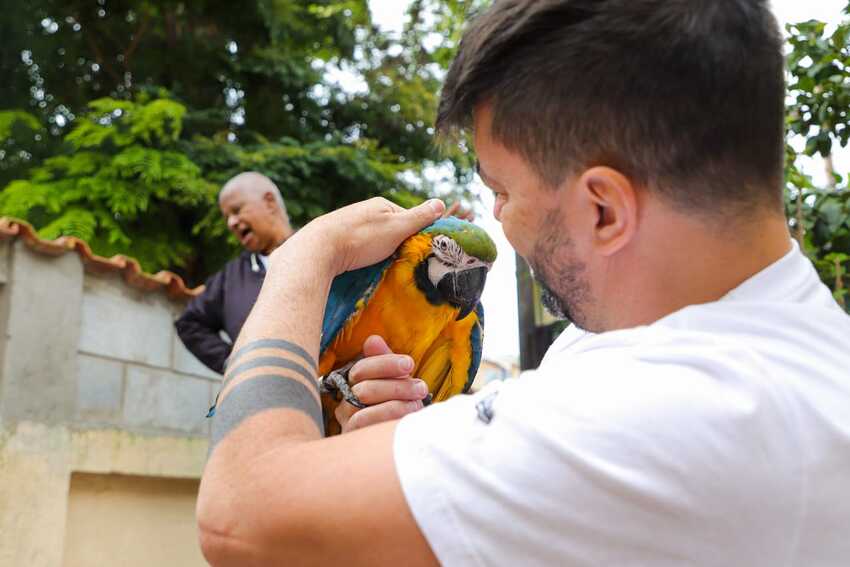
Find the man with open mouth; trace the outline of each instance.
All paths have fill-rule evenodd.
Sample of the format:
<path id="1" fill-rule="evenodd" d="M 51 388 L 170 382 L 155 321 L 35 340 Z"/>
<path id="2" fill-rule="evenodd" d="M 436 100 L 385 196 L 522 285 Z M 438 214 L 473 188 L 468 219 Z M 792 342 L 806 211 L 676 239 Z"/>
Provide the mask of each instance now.
<path id="1" fill-rule="evenodd" d="M 222 188 L 219 195 L 219 206 L 228 228 L 236 237 L 245 250 L 207 280 L 204 292 L 190 302 L 185 311 L 175 323 L 178 334 L 185 345 L 198 359 L 215 372 L 222 373 L 225 362 L 231 351 L 232 343 L 224 340 L 221 335 L 222 330 L 231 340 L 236 338 L 257 298 L 265 276 L 268 255 L 290 237 L 293 232 L 280 191 L 268 177 L 254 172 L 246 172 L 233 177 Z"/>

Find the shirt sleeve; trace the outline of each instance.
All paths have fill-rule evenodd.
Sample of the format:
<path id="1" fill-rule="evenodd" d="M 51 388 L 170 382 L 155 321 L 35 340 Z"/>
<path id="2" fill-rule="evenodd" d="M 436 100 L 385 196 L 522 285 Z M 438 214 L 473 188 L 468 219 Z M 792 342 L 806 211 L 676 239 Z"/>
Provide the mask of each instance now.
<path id="1" fill-rule="evenodd" d="M 175 322 L 175 327 L 181 340 L 189 351 L 199 360 L 212 370 L 223 374 L 226 361 L 233 347 L 222 339 L 219 334 L 223 327 L 223 314 L 224 288 L 225 276 L 223 270 L 210 278 L 206 283 L 203 293 L 190 301 L 184 312 Z"/>
<path id="2" fill-rule="evenodd" d="M 396 469 L 411 512 L 442 565 L 756 565 L 784 564 L 793 533 L 798 501 L 789 495 L 799 490 L 794 459 L 773 442 L 791 434 L 787 425 L 765 409 L 772 404 L 750 388 L 736 388 L 692 368 L 658 364 L 645 366 L 624 363 L 616 373 L 605 373 L 618 362 L 608 357 L 589 357 L 571 367 L 576 374 L 566 378 L 567 372 L 536 372 L 485 389 L 472 396 L 459 396 L 404 418 L 398 425 L 394 445 Z M 758 526 L 758 530 L 741 530 L 742 526 Z"/>

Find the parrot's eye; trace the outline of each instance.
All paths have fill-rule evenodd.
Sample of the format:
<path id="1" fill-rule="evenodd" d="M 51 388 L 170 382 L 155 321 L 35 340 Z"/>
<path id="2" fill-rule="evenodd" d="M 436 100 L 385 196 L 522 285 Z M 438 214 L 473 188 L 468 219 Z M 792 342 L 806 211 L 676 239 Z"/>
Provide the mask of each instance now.
<path id="1" fill-rule="evenodd" d="M 447 243 L 443 240 L 442 239 L 439 243 L 440 247 L 442 250 L 446 250 L 447 246 Z"/>

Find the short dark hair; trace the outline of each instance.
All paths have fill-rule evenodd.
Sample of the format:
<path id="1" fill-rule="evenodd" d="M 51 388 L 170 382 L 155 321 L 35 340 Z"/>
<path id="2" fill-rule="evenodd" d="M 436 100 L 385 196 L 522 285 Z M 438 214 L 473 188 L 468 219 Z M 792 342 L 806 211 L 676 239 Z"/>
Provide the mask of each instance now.
<path id="1" fill-rule="evenodd" d="M 438 111 L 437 128 L 444 135 L 469 126 L 474 110 L 480 103 L 493 102 L 493 138 L 525 157 L 548 186 L 559 186 L 569 174 L 594 165 L 608 165 L 621 171 L 636 183 L 665 196 L 682 210 L 711 212 L 750 209 L 766 205 L 781 211 L 784 152 L 784 63 L 781 32 L 766 0 L 498 0 L 471 22 L 445 80 Z"/>

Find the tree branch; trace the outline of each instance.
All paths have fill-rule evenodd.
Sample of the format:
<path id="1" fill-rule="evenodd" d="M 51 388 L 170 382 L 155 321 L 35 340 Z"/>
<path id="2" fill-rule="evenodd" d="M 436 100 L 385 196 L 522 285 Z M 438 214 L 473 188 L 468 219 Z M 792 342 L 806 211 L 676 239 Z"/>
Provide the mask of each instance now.
<path id="1" fill-rule="evenodd" d="M 836 275 L 835 288 L 837 300 L 841 307 L 846 309 L 846 304 L 843 293 L 841 293 L 844 288 L 843 273 L 843 266 L 841 261 L 837 256 L 834 260 L 835 272 Z"/>
<path id="2" fill-rule="evenodd" d="M 137 48 L 142 37 L 146 32 L 151 20 L 150 12 L 146 12 L 140 25 L 138 30 L 134 34 L 131 42 L 124 54 L 124 65 L 125 71 L 129 72 L 130 60 L 132 56 Z"/>
<path id="3" fill-rule="evenodd" d="M 832 153 L 828 155 L 823 157 L 824 161 L 824 165 L 825 171 L 827 178 L 827 184 L 829 188 L 834 190 L 836 187 L 835 171 L 833 158 Z"/>
<path id="4" fill-rule="evenodd" d="M 804 221 L 803 200 L 803 190 L 798 188 L 798 193 L 796 202 L 795 229 L 795 237 L 800 246 L 801 250 L 804 250 L 804 242 L 805 230 L 803 222 Z"/>
<path id="5" fill-rule="evenodd" d="M 109 75 L 117 84 L 123 84 L 123 80 L 114 69 L 106 60 L 103 55 L 93 37 L 93 30 L 90 30 L 90 32 L 81 34 L 86 38 L 87 43 L 94 53 L 96 61 Z"/>

